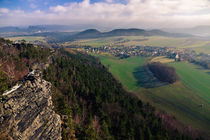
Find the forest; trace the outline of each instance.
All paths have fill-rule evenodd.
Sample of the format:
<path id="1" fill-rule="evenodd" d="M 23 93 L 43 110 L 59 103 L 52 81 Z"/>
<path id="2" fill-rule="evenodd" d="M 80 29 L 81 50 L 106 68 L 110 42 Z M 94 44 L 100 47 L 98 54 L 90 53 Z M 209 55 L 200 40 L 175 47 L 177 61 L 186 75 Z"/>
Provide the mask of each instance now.
<path id="1" fill-rule="evenodd" d="M 158 62 L 154 62 L 150 63 L 146 66 L 148 66 L 150 71 L 154 74 L 154 76 L 158 78 L 160 81 L 169 83 L 171 84 L 179 80 L 179 78 L 177 74 L 176 75 L 176 71 L 175 68 L 167 66 L 168 65 Z"/>
<path id="2" fill-rule="evenodd" d="M 62 133 L 62 137 L 64 140 L 69 139 L 87 139 L 85 140 L 94 139 L 135 139 L 141 140 L 145 139 L 150 140 L 167 140 L 171 139 L 178 140 L 191 139 L 190 137 L 180 134 L 177 130 L 175 131 L 169 130 L 163 125 L 162 120 L 155 115 L 155 108 L 148 103 L 144 103 L 140 100 L 135 95 L 124 90 L 121 84 L 109 73 L 107 68 L 102 65 L 98 58 L 77 52 L 73 54 L 61 49 L 58 55 L 54 57 L 53 62 L 44 73 L 44 78 L 53 84 L 53 101 L 57 113 L 63 116 Z"/>

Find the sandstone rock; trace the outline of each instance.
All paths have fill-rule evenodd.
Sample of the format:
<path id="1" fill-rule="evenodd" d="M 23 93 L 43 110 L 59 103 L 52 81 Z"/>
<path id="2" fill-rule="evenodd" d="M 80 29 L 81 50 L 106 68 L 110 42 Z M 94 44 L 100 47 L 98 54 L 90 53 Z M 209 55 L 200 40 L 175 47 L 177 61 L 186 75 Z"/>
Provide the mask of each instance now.
<path id="1" fill-rule="evenodd" d="M 19 140 L 17 139 L 26 140 L 32 140 L 37 139 L 44 140 L 48 139 L 53 140 L 61 140 L 61 120 L 60 116 L 53 111 L 53 107 L 51 93 L 51 85 L 48 81 L 43 80 L 39 77 L 33 76 L 35 77 L 25 81 L 20 88 L 5 97 L 0 97 L 0 129 L 2 133 L 7 133 L 8 137 L 14 140 Z"/>

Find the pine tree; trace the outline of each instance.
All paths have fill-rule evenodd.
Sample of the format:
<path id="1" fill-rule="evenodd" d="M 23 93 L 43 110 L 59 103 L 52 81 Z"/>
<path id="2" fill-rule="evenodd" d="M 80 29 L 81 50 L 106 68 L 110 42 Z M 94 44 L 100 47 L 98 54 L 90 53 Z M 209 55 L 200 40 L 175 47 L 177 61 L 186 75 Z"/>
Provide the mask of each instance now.
<path id="1" fill-rule="evenodd" d="M 139 140 L 144 140 L 144 133 L 142 129 L 143 128 L 139 128 Z"/>
<path id="2" fill-rule="evenodd" d="M 152 134 L 149 128 L 147 128 L 146 131 L 146 139 L 148 140 L 152 140 L 153 138 Z"/>
<path id="3" fill-rule="evenodd" d="M 109 129 L 107 124 L 103 119 L 102 126 L 103 135 L 102 135 L 104 139 L 109 140 L 113 139 L 112 138 L 110 134 Z"/>

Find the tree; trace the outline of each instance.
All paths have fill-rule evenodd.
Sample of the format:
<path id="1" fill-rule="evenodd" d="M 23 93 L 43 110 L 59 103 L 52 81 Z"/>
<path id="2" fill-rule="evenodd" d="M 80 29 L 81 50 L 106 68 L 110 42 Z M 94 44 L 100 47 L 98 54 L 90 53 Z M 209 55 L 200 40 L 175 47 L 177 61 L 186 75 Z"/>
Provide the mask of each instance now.
<path id="1" fill-rule="evenodd" d="M 1 66 L 0 68 L 0 92 L 1 94 L 6 90 L 8 89 L 8 77 L 6 75 L 2 70 L 1 72 Z"/>
<path id="2" fill-rule="evenodd" d="M 87 140 L 95 140 L 96 138 L 96 133 L 93 127 L 92 123 L 91 123 L 86 127 L 84 139 Z"/>
<path id="3" fill-rule="evenodd" d="M 103 135 L 102 135 L 104 139 L 109 140 L 113 139 L 112 138 L 110 134 L 109 129 L 107 124 L 103 119 L 102 126 Z"/>
<path id="4" fill-rule="evenodd" d="M 142 128 L 139 128 L 139 132 L 138 139 L 140 140 L 144 140 L 144 133 Z"/>
<path id="5" fill-rule="evenodd" d="M 149 128 L 147 127 L 146 131 L 145 135 L 146 133 L 146 139 L 148 140 L 152 140 L 153 138 L 152 134 Z"/>

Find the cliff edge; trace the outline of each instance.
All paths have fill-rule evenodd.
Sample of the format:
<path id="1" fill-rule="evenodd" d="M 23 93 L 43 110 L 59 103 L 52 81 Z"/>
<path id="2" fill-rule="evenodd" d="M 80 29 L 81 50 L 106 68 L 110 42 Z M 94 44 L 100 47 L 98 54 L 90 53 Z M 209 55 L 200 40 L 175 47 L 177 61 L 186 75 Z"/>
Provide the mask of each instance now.
<path id="1" fill-rule="evenodd" d="M 38 139 L 43 140 L 47 139 L 54 140 L 61 140 L 61 120 L 60 116 L 53 111 L 53 108 L 51 92 L 51 83 L 48 82 L 42 79 L 39 72 L 34 72 L 29 74 L 20 84 L 16 85 L 16 89 L 11 92 L 7 91 L 8 94 L 2 94 L 5 96 L 0 96 L 0 134 L 1 138 L 16 140 L 21 139 L 21 140 Z"/>

